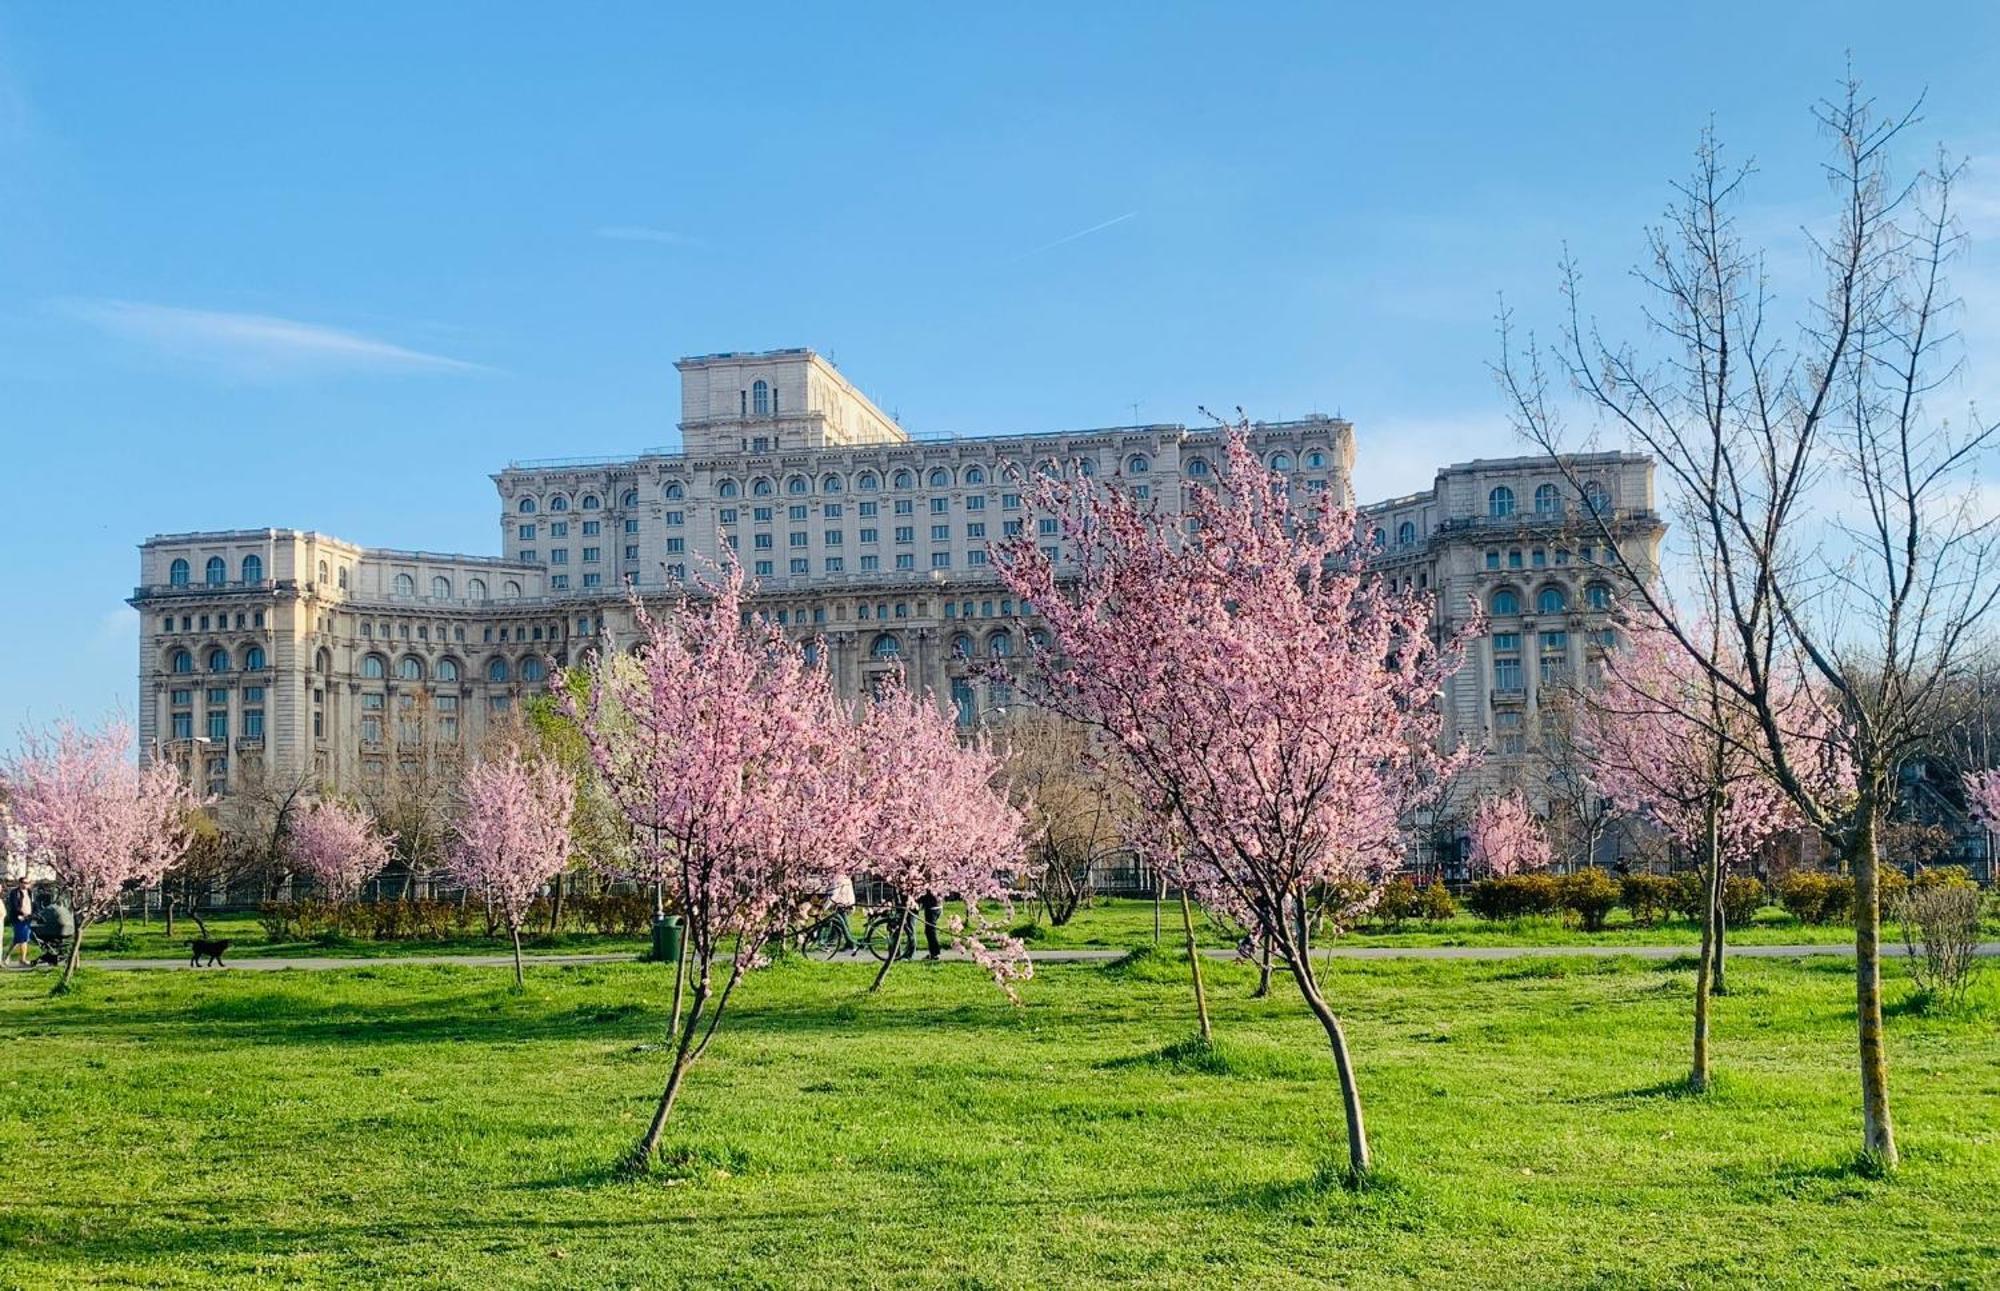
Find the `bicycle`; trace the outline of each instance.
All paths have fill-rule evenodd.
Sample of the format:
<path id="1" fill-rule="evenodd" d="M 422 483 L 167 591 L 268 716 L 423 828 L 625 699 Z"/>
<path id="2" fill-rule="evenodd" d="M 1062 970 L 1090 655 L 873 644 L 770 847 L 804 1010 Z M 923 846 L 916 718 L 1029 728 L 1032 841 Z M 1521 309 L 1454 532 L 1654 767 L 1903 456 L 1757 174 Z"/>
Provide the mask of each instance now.
<path id="1" fill-rule="evenodd" d="M 876 959 L 885 961 L 894 958 L 909 959 L 915 956 L 915 915 L 897 908 L 884 908 L 871 913 L 864 926 L 860 942 Z"/>
<path id="2" fill-rule="evenodd" d="M 833 908 L 798 936 L 798 947 L 802 954 L 815 954 L 830 959 L 837 955 L 854 951 L 860 946 L 851 932 L 847 908 Z"/>

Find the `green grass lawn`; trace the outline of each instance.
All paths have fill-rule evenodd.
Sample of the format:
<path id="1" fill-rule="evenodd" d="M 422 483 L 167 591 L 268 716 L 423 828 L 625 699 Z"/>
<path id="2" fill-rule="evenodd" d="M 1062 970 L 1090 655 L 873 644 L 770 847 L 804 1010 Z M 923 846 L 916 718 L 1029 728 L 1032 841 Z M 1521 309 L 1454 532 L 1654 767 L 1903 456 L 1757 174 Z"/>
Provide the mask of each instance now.
<path id="1" fill-rule="evenodd" d="M 658 1047 L 671 979 L 647 965 L 542 966 L 516 995 L 505 971 L 407 965 L 306 974 L 85 973 L 79 995 L 50 999 L 47 975 L 0 975 L 0 1030 L 10 1038 L 0 1083 L 1 1277 L 16 1286 L 1079 1286 L 1991 1286 L 2000 1267 L 2000 973 L 1988 973 L 1968 1014 L 1940 1018 L 1909 1009 L 1900 970 L 1892 976 L 1890 1039 L 1904 1169 L 1889 1182 L 1858 1173 L 1851 981 L 1845 962 L 1741 961 L 1717 1014 L 1717 1092 L 1680 1097 L 1692 977 L 1686 963 L 1540 959 L 1505 962 L 1336 962 L 1328 992 L 1348 1016 L 1384 1183 L 1356 1194 L 1322 1180 L 1340 1154 L 1338 1089 L 1320 1036 L 1289 989 L 1255 1002 L 1245 967 L 1210 965 L 1221 1061 L 1188 1065 L 1160 1056 L 1192 1027 L 1182 964 L 1047 966 L 1012 1007 L 969 964 L 904 965 L 870 998 L 864 965 L 784 964 L 751 978 L 712 1053 L 694 1073 L 669 1138 L 672 1168 L 633 1182 L 609 1169 L 649 1116 L 666 1062 Z"/>
<path id="2" fill-rule="evenodd" d="M 1627 945 L 1698 945 L 1701 930 L 1692 920 L 1671 920 L 1649 928 L 1636 926 L 1620 908 L 1604 931 L 1587 932 L 1550 917 L 1491 923 L 1463 914 L 1444 924 L 1409 923 L 1397 931 L 1367 926 L 1339 939 L 1337 944 L 1358 946 Z M 413 955 L 509 953 L 507 938 L 462 937 L 446 941 L 345 939 L 330 944 L 313 941 L 270 942 L 252 914 L 209 916 L 211 933 L 234 941 L 233 955 L 269 957 L 391 957 Z M 1154 907 L 1150 900 L 1099 899 L 1061 927 L 1052 926 L 1034 906 L 1022 905 L 1015 918 L 1033 949 L 1125 949 L 1153 941 Z M 95 926 L 86 937 L 85 958 L 185 958 L 196 925 L 181 918 L 170 940 L 160 922 L 127 921 L 123 944 L 113 942 L 111 924 Z M 1776 906 L 1765 908 L 1753 924 L 1729 930 L 1735 944 L 1850 944 L 1853 930 L 1844 924 L 1804 925 Z M 529 954 L 641 953 L 646 939 L 567 932 L 553 937 L 531 933 L 523 942 Z M 1233 947 L 1233 937 L 1197 912 L 1197 935 L 1203 946 Z M 1160 911 L 1162 943 L 1178 945 L 1182 936 L 1178 904 L 1169 902 Z M 2000 907 L 1996 907 L 1988 933 L 2000 937 Z M 1893 940 L 1898 932 L 1890 925 L 1884 933 Z"/>

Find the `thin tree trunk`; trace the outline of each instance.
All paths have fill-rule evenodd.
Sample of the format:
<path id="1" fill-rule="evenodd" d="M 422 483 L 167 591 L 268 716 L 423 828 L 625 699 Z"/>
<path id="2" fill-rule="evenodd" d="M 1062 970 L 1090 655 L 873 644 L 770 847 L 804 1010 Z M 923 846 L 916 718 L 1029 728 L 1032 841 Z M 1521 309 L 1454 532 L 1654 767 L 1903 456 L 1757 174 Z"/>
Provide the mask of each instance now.
<path id="1" fill-rule="evenodd" d="M 1197 1012 L 1200 1039 L 1205 1047 L 1212 1045 L 1212 1026 L 1206 1001 L 1204 983 L 1192 917 L 1190 899 L 1184 888 L 1180 894 L 1180 903 L 1186 940 L 1186 951 L 1191 973 L 1193 989 Z"/>
<path id="2" fill-rule="evenodd" d="M 80 948 L 87 925 L 85 921 L 78 919 L 64 962 L 63 971 L 52 993 L 60 994 L 66 992 L 78 966 L 80 955 Z"/>
<path id="3" fill-rule="evenodd" d="M 1321 995 L 1304 953 L 1289 953 L 1288 958 L 1293 975 L 1309 1008 L 1324 1028 L 1331 1046 L 1340 1082 L 1350 1158 L 1350 1180 L 1356 1183 L 1372 1171 L 1372 1154 L 1369 1146 L 1361 1102 L 1342 1025 Z"/>
<path id="4" fill-rule="evenodd" d="M 680 1029 L 673 1062 L 666 1085 L 648 1129 L 628 1160 L 628 1165 L 635 1170 L 643 1170 L 655 1160 L 663 1132 L 674 1106 L 687 1069 L 690 1064 L 695 1034 L 704 1011 L 711 984 L 706 965 L 695 986 L 691 1006 L 684 1024 Z"/>
<path id="5" fill-rule="evenodd" d="M 1713 927 L 1712 945 L 1710 953 L 1713 961 L 1709 977 L 1709 993 L 1720 996 L 1727 993 L 1724 971 L 1724 943 L 1727 924 L 1725 902 L 1727 876 L 1720 850 L 1720 843 L 1718 837 L 1710 840 L 1712 860 L 1708 897 Z"/>
<path id="6" fill-rule="evenodd" d="M 1253 994 L 1253 998 L 1267 998 L 1270 992 L 1272 973 L 1272 955 L 1270 939 L 1266 936 L 1258 936 L 1258 957 L 1259 977 L 1257 986 Z"/>
<path id="7" fill-rule="evenodd" d="M 1864 1149 L 1885 1169 L 1894 1169 L 1899 1163 L 1888 1097 L 1887 1064 L 1881 1001 L 1879 877 L 1875 809 L 1872 800 L 1865 801 L 1859 829 L 1850 852 L 1855 881 L 1856 980 L 1858 1033 L 1864 1119 Z"/>
<path id="8" fill-rule="evenodd" d="M 910 930 L 912 915 L 912 907 L 906 905 L 902 910 L 891 933 L 887 953 L 878 972 L 869 989 L 871 994 L 879 990 L 890 968 L 900 953 L 905 932 Z"/>
<path id="9" fill-rule="evenodd" d="M 1719 838 L 1719 811 L 1711 794 L 1705 808 L 1703 858 L 1708 899 L 1704 903 L 1700 951 L 1695 988 L 1692 1059 L 1688 1084 L 1696 1092 L 1706 1092 L 1710 1085 L 1710 1009 L 1712 972 L 1715 959 L 1713 952 L 1719 906 L 1715 898 L 1716 875 L 1720 872 Z"/>
<path id="10" fill-rule="evenodd" d="M 1157 946 L 1161 938 L 1161 909 L 1164 898 L 1165 886 L 1164 878 L 1156 875 L 1153 908 L 1153 944 Z"/>
<path id="11" fill-rule="evenodd" d="M 511 937 L 517 989 L 524 989 L 524 980 L 519 921 L 510 919 L 509 926 Z"/>
<path id="12" fill-rule="evenodd" d="M 681 951 L 676 963 L 672 1010 L 672 1018 L 668 1034 L 672 1035 L 677 1033 L 680 1027 L 684 995 L 686 968 L 691 952 L 691 940 L 685 936 L 685 928 Z"/>
<path id="13" fill-rule="evenodd" d="M 175 902 L 173 897 L 169 896 L 164 900 L 164 935 L 170 942 L 173 937 L 174 933 L 174 912 Z"/>

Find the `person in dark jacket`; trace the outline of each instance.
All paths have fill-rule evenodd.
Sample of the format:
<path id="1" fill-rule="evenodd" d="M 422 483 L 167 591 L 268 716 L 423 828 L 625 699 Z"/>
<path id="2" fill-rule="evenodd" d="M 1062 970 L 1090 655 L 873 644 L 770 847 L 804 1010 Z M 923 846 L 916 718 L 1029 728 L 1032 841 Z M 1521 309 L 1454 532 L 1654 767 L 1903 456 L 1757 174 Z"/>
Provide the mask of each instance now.
<path id="1" fill-rule="evenodd" d="M 10 962 L 16 959 L 23 965 L 29 964 L 30 949 L 34 941 L 33 928 L 35 905 L 33 896 L 24 876 L 16 878 L 5 893 L 5 918 L 11 935 L 8 957 Z"/>

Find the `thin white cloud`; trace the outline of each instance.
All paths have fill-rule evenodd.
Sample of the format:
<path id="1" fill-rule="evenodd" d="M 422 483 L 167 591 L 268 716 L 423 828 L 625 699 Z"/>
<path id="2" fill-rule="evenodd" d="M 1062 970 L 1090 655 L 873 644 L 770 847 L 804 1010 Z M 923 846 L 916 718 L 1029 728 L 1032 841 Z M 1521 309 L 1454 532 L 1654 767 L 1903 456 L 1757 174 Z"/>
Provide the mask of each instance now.
<path id="1" fill-rule="evenodd" d="M 642 226 L 620 225 L 599 227 L 593 231 L 595 237 L 611 240 L 688 247 L 697 247 L 702 245 L 699 239 L 673 230 Z"/>
<path id="2" fill-rule="evenodd" d="M 258 314 L 214 311 L 112 299 L 58 301 L 63 311 L 113 336 L 142 344 L 173 356 L 213 365 L 240 375 L 300 375 L 348 372 L 477 372 L 490 370 L 479 364 L 411 349 L 335 327 Z"/>
<path id="3" fill-rule="evenodd" d="M 1102 231 L 1136 217 L 1140 212 L 1132 211 L 1117 216 L 1016 255 L 1012 260 L 1019 261 Z"/>

